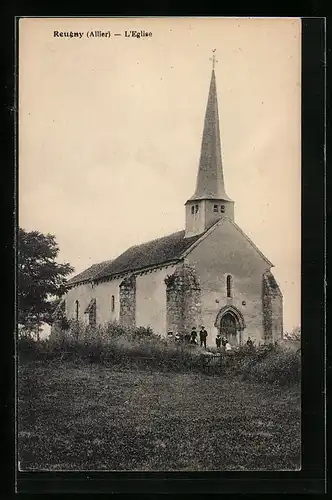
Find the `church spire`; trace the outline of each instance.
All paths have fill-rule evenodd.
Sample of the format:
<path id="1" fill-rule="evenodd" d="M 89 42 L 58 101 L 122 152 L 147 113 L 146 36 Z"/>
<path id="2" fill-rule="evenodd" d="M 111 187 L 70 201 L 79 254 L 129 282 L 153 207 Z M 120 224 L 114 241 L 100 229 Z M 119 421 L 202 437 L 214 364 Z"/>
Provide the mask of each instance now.
<path id="1" fill-rule="evenodd" d="M 199 199 L 219 199 L 230 200 L 225 191 L 221 151 L 217 94 L 215 72 L 215 65 L 217 61 L 215 57 L 215 48 L 212 57 L 212 72 L 208 99 L 205 116 L 200 158 L 196 186 L 196 191 L 190 200 Z"/>
<path id="2" fill-rule="evenodd" d="M 186 203 L 186 238 L 203 232 L 215 222 L 225 216 L 234 219 L 234 203 L 227 195 L 225 191 L 221 150 L 220 133 L 215 71 L 216 57 L 215 59 L 215 48 L 212 55 L 212 71 L 208 99 L 205 116 L 199 163 L 195 193 Z"/>

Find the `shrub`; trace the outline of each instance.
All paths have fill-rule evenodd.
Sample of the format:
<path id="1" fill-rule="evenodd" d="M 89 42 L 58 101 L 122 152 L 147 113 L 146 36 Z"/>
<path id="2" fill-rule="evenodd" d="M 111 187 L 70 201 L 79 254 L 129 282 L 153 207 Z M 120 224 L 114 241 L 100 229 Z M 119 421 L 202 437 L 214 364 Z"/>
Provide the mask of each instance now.
<path id="1" fill-rule="evenodd" d="M 255 348 L 250 348 L 243 346 L 236 350 L 223 354 L 222 361 L 223 375 L 232 377 L 237 376 L 244 379 L 264 383 L 279 385 L 291 385 L 300 382 L 301 361 L 300 352 L 278 346 L 270 345 L 265 345 Z"/>
<path id="2" fill-rule="evenodd" d="M 239 374 L 245 379 L 265 383 L 280 385 L 291 385 L 300 381 L 301 362 L 300 353 L 294 351 L 271 345 L 272 346 L 265 346 L 255 349 L 244 349 L 234 352 L 234 358 L 230 363 L 229 372 Z"/>
<path id="3" fill-rule="evenodd" d="M 92 327 L 77 321 L 70 321 L 66 330 L 58 329 L 48 340 L 41 343 L 31 341 L 19 342 L 20 359 L 30 359 L 34 357 L 38 359 L 87 360 L 91 362 L 100 362 L 118 365 L 125 365 L 132 364 L 162 369 L 183 370 L 198 365 L 197 360 L 198 356 L 196 350 L 186 348 L 182 345 L 178 346 L 157 335 L 149 328 L 140 327 L 136 328 L 125 327 L 116 323 L 110 323 L 105 326 Z"/>
<path id="4" fill-rule="evenodd" d="M 270 345 L 251 348 L 244 346 L 224 354 L 218 359 L 210 357 L 213 362 L 209 363 L 209 356 L 204 356 L 204 351 L 199 347 L 183 344 L 179 345 L 157 335 L 149 328 L 135 328 L 123 326 L 116 323 L 93 327 L 76 321 L 69 321 L 67 330 L 59 330 L 48 340 L 37 342 L 28 338 L 19 339 L 19 355 L 21 360 L 28 359 L 47 360 L 56 359 L 88 362 L 93 363 L 104 363 L 121 367 L 134 366 L 161 370 L 184 371 L 192 370 L 232 377 L 237 376 L 248 380 L 277 385 L 290 385 L 296 383 L 300 380 L 300 353 L 278 346 Z M 211 349 L 214 353 L 217 349 Z"/>
<path id="5" fill-rule="evenodd" d="M 283 386 L 284 385 L 291 385 L 300 381 L 301 363 L 300 353 L 288 349 L 276 348 L 276 349 L 268 353 L 267 356 L 257 363 L 253 363 L 246 368 L 243 373 L 244 378 L 261 382 Z"/>

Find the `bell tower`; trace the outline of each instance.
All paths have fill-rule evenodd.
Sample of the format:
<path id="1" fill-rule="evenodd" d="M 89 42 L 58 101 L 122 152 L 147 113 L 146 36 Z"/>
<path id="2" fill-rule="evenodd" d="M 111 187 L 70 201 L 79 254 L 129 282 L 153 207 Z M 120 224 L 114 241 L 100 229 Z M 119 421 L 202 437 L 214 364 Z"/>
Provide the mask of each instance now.
<path id="1" fill-rule="evenodd" d="M 199 163 L 195 194 L 185 203 L 186 217 L 185 237 L 189 237 L 202 233 L 215 222 L 225 216 L 227 216 L 234 220 L 234 203 L 227 195 L 225 190 L 221 150 L 218 107 L 215 72 L 215 65 L 216 61 L 214 48 L 212 58 L 212 71 L 208 99 L 205 116 Z"/>

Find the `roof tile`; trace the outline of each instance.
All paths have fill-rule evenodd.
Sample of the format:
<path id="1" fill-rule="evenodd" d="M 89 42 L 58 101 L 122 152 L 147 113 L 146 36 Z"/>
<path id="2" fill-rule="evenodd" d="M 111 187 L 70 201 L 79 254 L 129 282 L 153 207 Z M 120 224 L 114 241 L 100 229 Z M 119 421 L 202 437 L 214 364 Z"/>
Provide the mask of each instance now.
<path id="1" fill-rule="evenodd" d="M 141 269 L 161 265 L 179 259 L 182 253 L 190 247 L 202 234 L 194 236 L 189 238 L 185 238 L 185 231 L 183 230 L 171 234 L 136 246 L 132 246 L 114 260 L 110 261 L 106 261 L 96 264 L 69 280 L 68 284 L 71 285 L 86 281 L 96 280 L 111 277 L 117 275 L 140 270 Z"/>

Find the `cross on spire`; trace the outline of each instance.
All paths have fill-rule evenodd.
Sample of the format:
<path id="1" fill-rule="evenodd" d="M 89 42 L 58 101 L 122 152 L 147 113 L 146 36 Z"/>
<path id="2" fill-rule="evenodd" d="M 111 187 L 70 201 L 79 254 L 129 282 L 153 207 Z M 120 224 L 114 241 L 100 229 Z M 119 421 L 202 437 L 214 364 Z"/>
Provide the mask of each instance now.
<path id="1" fill-rule="evenodd" d="M 212 52 L 213 53 L 212 58 L 209 59 L 212 61 L 212 67 L 213 71 L 215 69 L 215 65 L 218 61 L 217 59 L 216 61 L 215 54 L 216 49 L 213 49 Z"/>

